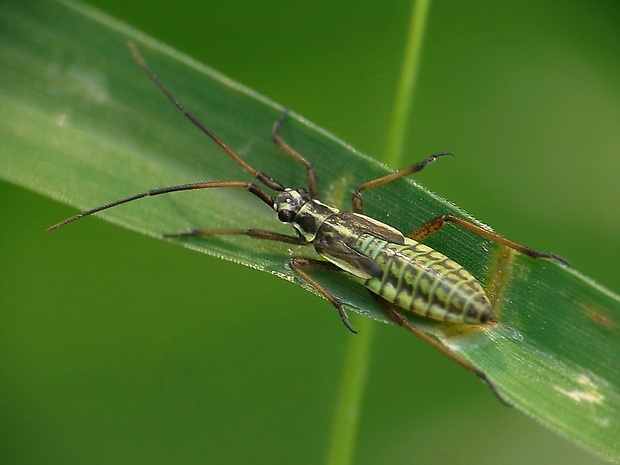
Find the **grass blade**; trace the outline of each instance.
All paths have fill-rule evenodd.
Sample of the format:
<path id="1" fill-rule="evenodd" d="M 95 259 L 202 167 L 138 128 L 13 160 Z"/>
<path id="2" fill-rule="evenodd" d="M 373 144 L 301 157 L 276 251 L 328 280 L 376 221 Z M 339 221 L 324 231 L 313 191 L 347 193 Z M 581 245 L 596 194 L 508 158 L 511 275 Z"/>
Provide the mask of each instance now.
<path id="1" fill-rule="evenodd" d="M 0 93 L 1 128 L 0 171 L 2 178 L 81 209 L 158 186 L 202 180 L 246 179 L 238 167 L 188 125 L 147 81 L 126 52 L 126 40 L 134 39 L 156 72 L 185 103 L 222 138 L 257 166 L 267 166 L 269 174 L 288 185 L 302 185 L 304 172 L 274 148 L 268 135 L 282 108 L 202 66 L 92 10 L 68 3 L 5 2 L 0 8 L 2 50 Z M 574 271 L 547 261 L 537 261 L 511 253 L 466 232 L 451 229 L 429 240 L 429 244 L 463 264 L 485 283 L 501 311 L 501 324 L 476 331 L 437 325 L 415 318 L 416 324 L 439 337 L 453 349 L 487 373 L 515 406 L 540 422 L 605 457 L 618 461 L 620 437 L 619 298 Z M 236 227 L 243 216 L 252 227 L 277 228 L 269 211 L 257 206 L 257 200 L 241 192 L 183 193 L 111 210 L 100 217 L 152 237 L 200 226 Z M 299 152 L 310 154 L 321 179 L 323 201 L 346 208 L 352 186 L 387 172 L 387 168 L 354 150 L 294 114 L 284 129 L 284 136 Z M 368 195 L 369 214 L 405 231 L 440 213 L 464 214 L 454 206 L 407 180 Z M 187 247 L 291 279 L 284 263 L 294 248 L 233 238 L 175 241 Z M 358 313 L 384 321 L 381 311 L 345 277 L 321 275 L 321 281 Z M 229 205 L 235 205 L 236 216 L 231 216 Z"/>

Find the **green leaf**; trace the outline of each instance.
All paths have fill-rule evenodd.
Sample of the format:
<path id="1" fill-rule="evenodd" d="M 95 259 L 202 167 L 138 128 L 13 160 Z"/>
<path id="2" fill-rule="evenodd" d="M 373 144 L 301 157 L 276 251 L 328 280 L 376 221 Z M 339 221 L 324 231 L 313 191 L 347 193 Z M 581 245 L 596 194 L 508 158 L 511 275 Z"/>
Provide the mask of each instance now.
<path id="1" fill-rule="evenodd" d="M 91 9 L 72 3 L 38 2 L 6 2 L 0 6 L 0 41 L 2 45 L 0 107 L 3 124 L 0 128 L 0 172 L 5 179 L 83 210 L 154 187 L 203 180 L 249 180 L 249 176 L 175 111 L 131 59 L 125 44 L 133 39 L 153 69 L 187 107 L 252 164 L 288 186 L 304 185 L 304 170 L 275 148 L 270 139 L 271 126 L 284 109 L 197 63 Z M 516 407 L 543 424 L 604 457 L 620 461 L 620 337 L 620 299 L 573 270 L 547 260 L 535 260 L 505 250 L 477 236 L 451 227 L 428 240 L 428 244 L 464 265 L 485 284 L 498 309 L 501 323 L 476 329 L 438 325 L 413 316 L 411 321 L 438 337 L 453 350 L 485 372 Z M 259 200 L 244 192 L 224 189 L 183 193 L 139 201 L 101 213 L 100 218 L 154 237 L 198 227 L 252 227 L 289 232 Z M 318 173 L 322 201 L 347 209 L 352 187 L 388 172 L 387 168 L 360 153 L 296 115 L 291 115 L 282 132 L 288 143 L 313 161 Z M 440 213 L 466 214 L 408 179 L 368 192 L 364 199 L 368 214 L 407 233 Z M 240 237 L 223 237 L 173 241 L 180 245 L 259 269 L 292 281 L 293 277 L 284 264 L 292 254 L 310 254 L 312 250 Z M 366 292 L 345 276 L 317 273 L 321 283 L 359 313 L 384 321 L 385 317 Z M 87 229 L 88 218 L 68 227 Z M 441 170 L 441 160 L 431 168 Z"/>

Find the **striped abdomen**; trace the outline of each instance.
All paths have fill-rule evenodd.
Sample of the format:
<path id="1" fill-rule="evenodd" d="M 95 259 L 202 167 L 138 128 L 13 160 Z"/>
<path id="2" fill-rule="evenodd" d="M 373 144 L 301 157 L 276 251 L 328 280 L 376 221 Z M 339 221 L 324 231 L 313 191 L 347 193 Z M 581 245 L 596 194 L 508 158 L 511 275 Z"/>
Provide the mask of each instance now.
<path id="1" fill-rule="evenodd" d="M 457 263 L 429 247 L 410 239 L 405 239 L 405 244 L 395 244 L 375 237 L 370 234 L 363 234 L 356 240 L 356 248 L 374 260 L 382 270 L 380 275 L 364 281 L 365 286 L 373 292 L 402 308 L 423 316 L 442 321 L 473 324 L 483 323 L 491 319 L 494 314 L 492 307 L 481 285 L 470 273 Z"/>

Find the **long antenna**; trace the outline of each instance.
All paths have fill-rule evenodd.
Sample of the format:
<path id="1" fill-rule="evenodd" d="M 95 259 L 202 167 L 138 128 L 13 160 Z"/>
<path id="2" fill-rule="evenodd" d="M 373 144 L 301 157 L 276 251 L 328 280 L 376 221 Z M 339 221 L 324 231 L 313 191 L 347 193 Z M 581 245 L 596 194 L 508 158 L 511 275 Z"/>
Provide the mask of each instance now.
<path id="1" fill-rule="evenodd" d="M 84 217 L 113 207 L 139 199 L 173 192 L 212 188 L 244 188 L 258 197 L 269 206 L 273 208 L 274 202 L 270 195 L 258 186 L 252 183 L 240 181 L 215 181 L 213 182 L 200 182 L 171 186 L 154 189 L 111 202 L 80 213 L 48 228 L 44 231 L 50 232 Z"/>
<path id="2" fill-rule="evenodd" d="M 150 197 L 173 192 L 212 188 L 244 188 L 255 195 L 272 208 L 274 203 L 273 198 L 265 191 L 255 184 L 241 181 L 221 181 L 209 182 L 205 181 L 157 188 L 108 203 L 80 213 L 46 229 L 46 233 L 52 231 L 86 216 L 126 203 L 146 197 Z M 182 112 L 185 117 L 209 137 L 233 159 L 240 166 L 267 187 L 280 192 L 285 190 L 284 186 L 262 172 L 257 170 L 244 160 L 214 133 L 187 110 L 158 78 L 150 68 L 133 43 L 128 41 L 128 47 L 134 60 L 145 72 L 150 79 L 171 102 Z"/>
<path id="3" fill-rule="evenodd" d="M 137 49 L 133 42 L 128 42 L 128 47 L 134 60 L 145 72 L 148 76 L 166 97 L 182 112 L 184 116 L 217 144 L 237 163 L 245 170 L 251 174 L 259 181 L 271 189 L 278 191 L 284 191 L 285 187 L 266 174 L 254 168 L 244 160 L 224 142 L 212 131 L 205 125 L 201 122 L 180 103 L 168 89 L 158 78 L 148 65 Z"/>

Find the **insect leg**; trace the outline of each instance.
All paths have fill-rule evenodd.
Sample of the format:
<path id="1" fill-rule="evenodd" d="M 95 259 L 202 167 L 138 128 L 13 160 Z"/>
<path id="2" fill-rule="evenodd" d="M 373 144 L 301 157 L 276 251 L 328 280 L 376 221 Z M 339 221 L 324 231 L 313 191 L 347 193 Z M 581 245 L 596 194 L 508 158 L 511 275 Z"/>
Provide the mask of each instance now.
<path id="1" fill-rule="evenodd" d="M 447 214 L 437 217 L 418 228 L 407 236 L 419 242 L 420 242 L 439 231 L 446 223 L 451 222 L 481 236 L 535 258 L 545 258 L 558 260 L 566 265 L 570 266 L 569 262 L 560 256 L 552 253 L 541 252 L 517 243 L 502 236 L 494 232 L 463 219 Z"/>
<path id="2" fill-rule="evenodd" d="M 512 405 L 502 396 L 493 382 L 489 379 L 485 373 L 475 367 L 465 360 L 449 350 L 436 339 L 423 332 L 411 324 L 406 317 L 392 304 L 378 297 L 372 294 L 382 306 L 390 318 L 397 324 L 403 327 L 429 344 L 457 363 L 477 376 L 487 385 L 500 402 L 506 406 Z"/>
<path id="3" fill-rule="evenodd" d="M 181 237 L 211 236 L 216 235 L 243 235 L 258 239 L 268 240 L 298 245 L 308 245 L 308 242 L 301 238 L 264 230 L 256 229 L 195 229 L 190 231 L 178 233 L 166 234 L 163 236 L 168 238 Z"/>
<path id="4" fill-rule="evenodd" d="M 341 302 L 315 279 L 303 270 L 306 269 L 321 269 L 331 271 L 343 271 L 339 267 L 329 262 L 298 257 L 294 257 L 289 260 L 289 267 L 295 274 L 313 287 L 336 308 L 343 322 L 348 329 L 354 333 L 358 333 L 352 326 Z M 166 234 L 165 237 L 185 237 L 219 235 L 244 235 L 258 239 L 269 240 L 299 245 L 310 245 L 304 239 L 297 237 L 264 230 L 254 229 L 197 229 L 187 232 L 172 234 Z"/>
<path id="5" fill-rule="evenodd" d="M 353 211 L 357 213 L 363 213 L 363 205 L 361 191 L 367 189 L 383 185 L 411 174 L 421 171 L 424 167 L 438 158 L 444 156 L 452 156 L 451 152 L 440 152 L 432 155 L 423 161 L 391 173 L 385 176 L 364 183 L 356 188 L 353 193 L 352 198 Z"/>
<path id="6" fill-rule="evenodd" d="M 273 125 L 272 138 L 273 140 L 279 148 L 295 160 L 305 166 L 306 170 L 307 185 L 308 185 L 310 195 L 312 199 L 316 199 L 319 197 L 318 190 L 318 183 L 315 170 L 311 162 L 296 151 L 287 143 L 283 139 L 280 134 L 281 128 L 288 115 L 288 110 L 285 110 L 277 122 Z"/>
<path id="7" fill-rule="evenodd" d="M 309 259 L 297 257 L 292 257 L 289 262 L 289 266 L 298 276 L 309 284 L 333 305 L 337 310 L 345 326 L 353 333 L 358 333 L 351 324 L 341 301 L 339 300 L 310 275 L 303 270 L 306 269 L 320 269 L 332 271 L 342 271 L 342 269 L 329 262 L 318 260 Z"/>

